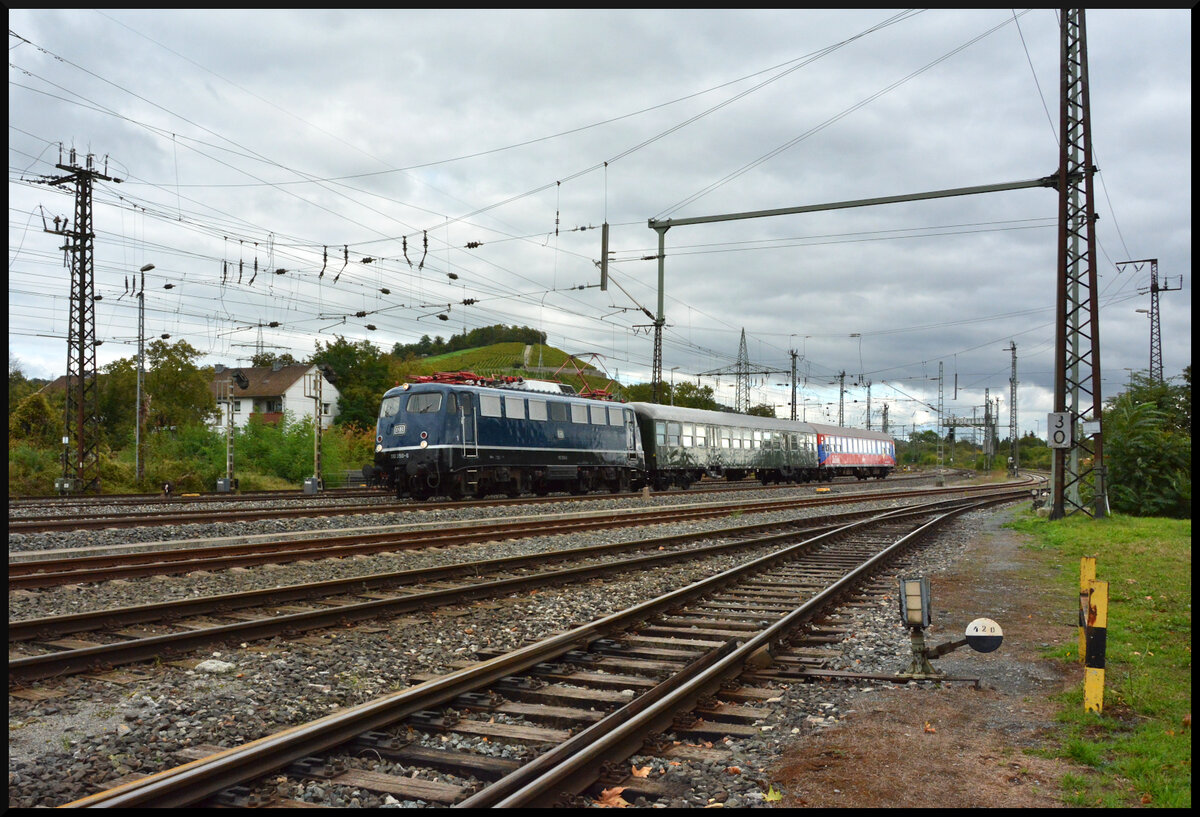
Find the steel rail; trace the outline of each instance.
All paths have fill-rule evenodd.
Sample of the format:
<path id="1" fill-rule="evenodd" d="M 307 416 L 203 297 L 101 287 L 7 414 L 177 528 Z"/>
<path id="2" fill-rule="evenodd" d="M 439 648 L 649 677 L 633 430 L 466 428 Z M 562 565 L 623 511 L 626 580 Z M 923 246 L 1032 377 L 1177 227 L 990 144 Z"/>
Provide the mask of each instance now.
<path id="1" fill-rule="evenodd" d="M 948 511 L 919 527 L 864 562 L 743 643 L 735 640 L 692 664 L 672 680 L 672 687 L 643 706 L 638 699 L 615 711 L 557 747 L 483 790 L 455 805 L 462 808 L 481 807 L 511 808 L 551 806 L 564 790 L 577 793 L 596 780 L 603 762 L 623 760 L 640 749 L 647 734 L 666 728 L 680 711 L 694 708 L 699 700 L 716 692 L 724 682 L 740 675 L 751 658 L 774 647 L 779 641 L 878 566 L 957 515 L 989 503 L 986 499 L 970 506 Z"/>
<path id="2" fill-rule="evenodd" d="M 38 639 L 43 640 L 93 630 L 167 621 L 173 618 L 230 611 L 409 585 L 526 566 L 640 549 L 653 549 L 695 540 L 738 536 L 773 528 L 802 526 L 807 531 L 832 524 L 841 524 L 876 511 L 852 511 L 843 514 L 759 523 L 634 540 L 452 564 L 231 593 L 8 622 L 8 643 Z"/>
<path id="3" fill-rule="evenodd" d="M 287 508 L 281 509 L 243 508 L 181 512 L 170 507 L 141 514 L 84 514 L 54 519 L 46 517 L 25 517 L 9 520 L 9 533 L 30 533 L 108 528 L 148 526 L 163 524 L 203 523 L 221 521 L 221 517 L 234 515 L 244 521 L 283 517 L 305 518 L 314 516 L 427 511 L 449 508 L 480 507 L 629 498 L 642 495 L 634 493 L 603 493 L 598 492 L 583 495 L 527 496 L 511 498 L 498 497 L 433 503 L 410 501 L 399 503 L 390 494 L 378 496 L 384 502 L 361 505 L 323 505 L 313 508 Z M 762 484 L 744 485 L 715 483 L 704 487 L 653 492 L 653 496 L 674 496 L 776 489 Z M 320 495 L 302 495 L 317 501 L 327 497 Z M 858 481 L 844 484 L 858 485 Z M 799 487 L 803 485 L 777 487 Z"/>
<path id="4" fill-rule="evenodd" d="M 179 807 L 194 804 L 236 783 L 269 773 L 304 757 L 336 747 L 365 732 L 377 730 L 424 709 L 446 704 L 460 695 L 531 668 L 576 647 L 587 644 L 616 627 L 626 626 L 736 582 L 741 577 L 784 561 L 826 539 L 843 535 L 872 523 L 873 519 L 849 524 L 613 614 L 508 653 L 375 700 L 172 769 L 168 769 L 73 802 L 63 807 Z M 696 693 L 697 685 L 690 681 L 663 700 L 679 701 Z M 916 511 L 910 508 L 882 513 L 874 520 L 889 520 Z M 766 644 L 770 639 L 754 638 L 755 644 Z M 749 655 L 740 647 L 732 654 Z M 659 713 L 662 704 L 649 708 Z M 795 612 L 787 618 L 799 620 Z"/>
<path id="5" fill-rule="evenodd" d="M 374 553 L 398 549 L 472 543 L 500 533 L 508 537 L 537 535 L 546 528 L 561 530 L 572 527 L 580 530 L 653 523 L 654 518 L 705 517 L 734 511 L 761 512 L 801 507 L 852 503 L 875 497 L 904 498 L 939 493 L 986 490 L 995 486 L 979 485 L 821 497 L 757 500 L 736 505 L 720 504 L 677 506 L 644 510 L 624 510 L 592 516 L 560 516 L 532 521 L 526 518 L 480 525 L 469 521 L 458 523 L 453 530 L 390 531 L 385 533 L 296 539 L 199 548 L 176 548 L 54 559 L 27 559 L 9 562 L 9 589 L 30 588 L 214 569 Z"/>

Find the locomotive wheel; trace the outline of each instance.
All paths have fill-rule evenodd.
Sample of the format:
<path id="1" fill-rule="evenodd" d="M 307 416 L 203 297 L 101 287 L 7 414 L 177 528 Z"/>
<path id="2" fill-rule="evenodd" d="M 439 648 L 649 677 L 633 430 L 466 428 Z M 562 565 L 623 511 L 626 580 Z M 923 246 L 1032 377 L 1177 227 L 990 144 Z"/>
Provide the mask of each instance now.
<path id="1" fill-rule="evenodd" d="M 464 480 L 461 474 L 453 478 L 449 485 L 448 492 L 450 498 L 455 501 L 462 501 L 468 498 L 464 485 Z"/>

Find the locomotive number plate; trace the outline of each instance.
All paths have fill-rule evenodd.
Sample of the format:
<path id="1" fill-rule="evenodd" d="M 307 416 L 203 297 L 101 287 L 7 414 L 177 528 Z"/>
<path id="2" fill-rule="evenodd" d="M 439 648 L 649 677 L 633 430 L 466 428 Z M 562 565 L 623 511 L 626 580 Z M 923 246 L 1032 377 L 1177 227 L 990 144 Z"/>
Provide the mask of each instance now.
<path id="1" fill-rule="evenodd" d="M 395 424 L 392 431 L 393 435 L 401 435 L 405 434 L 406 430 L 406 424 Z"/>

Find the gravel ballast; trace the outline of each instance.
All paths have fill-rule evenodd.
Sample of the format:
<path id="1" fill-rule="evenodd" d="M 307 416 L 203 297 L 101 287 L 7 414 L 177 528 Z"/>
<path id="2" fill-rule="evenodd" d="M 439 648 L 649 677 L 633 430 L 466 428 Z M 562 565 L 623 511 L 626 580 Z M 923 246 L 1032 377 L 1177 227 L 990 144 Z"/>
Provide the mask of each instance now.
<path id="1" fill-rule="evenodd" d="M 750 557 L 717 556 L 636 574 L 483 601 L 320 634 L 313 638 L 279 638 L 207 651 L 177 665 L 134 668 L 144 676 L 121 684 L 76 676 L 53 685 L 62 695 L 41 701 L 9 697 L 9 807 L 58 806 L 108 787 L 124 775 L 152 773 L 187 761 L 180 751 L 203 744 L 231 747 L 408 686 L 420 673 L 443 672 L 485 650 L 507 650 L 683 586 Z M 468 547 L 418 551 L 78 587 L 10 593 L 10 620 L 365 574 L 640 538 L 649 532 L 633 529 L 493 542 Z M 632 761 L 663 779 L 685 783 L 690 794 L 667 802 L 633 803 L 648 806 L 761 806 L 766 788 L 756 774 L 795 735 L 839 722 L 859 694 L 870 694 L 875 684 L 779 684 L 778 700 L 766 704 L 773 712 L 756 739 L 734 741 L 729 764 L 685 762 L 675 767 L 653 758 Z M 851 609 L 851 635 L 835 654 L 843 667 L 859 672 L 896 672 L 908 653 L 908 639 L 890 600 L 875 607 Z M 416 805 L 370 791 L 295 781 L 280 783 L 280 796 L 326 805 L 376 807 Z M 963 531 L 988 514 L 970 514 L 915 557 L 915 565 L 928 573 L 959 555 Z M 69 545 L 56 534 L 21 537 L 51 547 L 128 543 L 141 534 L 166 539 L 158 528 L 141 531 L 113 530 L 71 535 Z M 800 516 L 793 512 L 655 526 L 650 536 Z M 321 520 L 297 520 L 284 523 L 261 522 L 240 526 L 240 535 L 319 528 Z M 414 511 L 401 514 L 323 521 L 327 527 L 412 523 Z M 444 520 L 502 516 L 495 507 L 421 512 Z M 233 535 L 222 525 L 186 526 L 190 538 Z M 458 736 L 421 737 L 442 744 L 453 739 L 487 754 L 501 748 Z M 357 759 L 359 768 L 401 775 L 390 763 Z M 577 502 L 538 507 L 537 514 L 581 511 Z M 642 499 L 604 500 L 604 507 L 646 507 Z"/>

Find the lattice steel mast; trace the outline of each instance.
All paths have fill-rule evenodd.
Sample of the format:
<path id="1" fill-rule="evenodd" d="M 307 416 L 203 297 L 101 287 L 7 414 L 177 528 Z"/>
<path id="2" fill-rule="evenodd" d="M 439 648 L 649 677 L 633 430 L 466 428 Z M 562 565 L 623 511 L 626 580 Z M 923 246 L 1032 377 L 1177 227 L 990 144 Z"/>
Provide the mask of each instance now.
<path id="1" fill-rule="evenodd" d="M 69 165 L 59 163 L 55 166 L 69 175 L 45 181 L 53 187 L 71 182 L 75 185 L 74 230 L 55 219 L 55 229 L 46 231 L 67 238 L 62 248 L 68 255 L 71 273 L 66 384 L 66 403 L 64 415 L 64 445 L 62 478 L 57 485 L 59 492 L 78 491 L 100 493 L 98 393 L 96 357 L 94 274 L 94 235 L 92 227 L 92 189 L 94 180 L 121 182 L 93 169 L 93 155 L 87 154 L 86 168 L 75 165 L 75 149 L 70 149 Z"/>
<path id="2" fill-rule="evenodd" d="M 1089 513 L 1083 489 L 1090 488 L 1095 517 L 1108 515 L 1100 420 L 1102 411 L 1098 293 L 1096 283 L 1093 184 L 1094 165 L 1092 159 L 1085 17 L 1083 9 L 1062 11 L 1061 30 L 1061 80 L 1059 196 L 1059 237 L 1056 312 L 1055 413 L 1068 416 L 1066 446 L 1054 448 L 1051 520 L 1076 512 Z"/>

